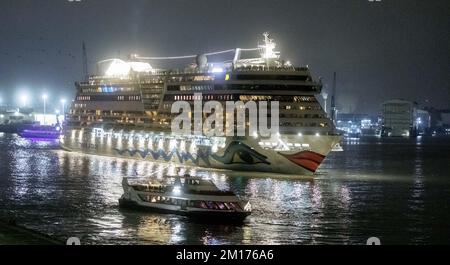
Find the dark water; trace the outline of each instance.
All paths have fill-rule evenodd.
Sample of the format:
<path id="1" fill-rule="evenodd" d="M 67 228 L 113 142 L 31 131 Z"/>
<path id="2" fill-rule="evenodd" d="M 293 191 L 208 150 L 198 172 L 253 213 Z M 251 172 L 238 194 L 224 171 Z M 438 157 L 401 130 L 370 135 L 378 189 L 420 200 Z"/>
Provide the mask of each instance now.
<path id="1" fill-rule="evenodd" d="M 63 240 L 73 236 L 79 237 L 83 244 L 365 244 L 367 238 L 375 236 L 380 238 L 383 244 L 450 244 L 450 138 L 396 139 L 386 139 L 369 138 L 346 143 L 344 152 L 333 153 L 327 160 L 316 177 L 298 179 L 272 178 L 256 173 L 254 177 L 219 171 L 210 171 L 202 169 L 185 169 L 199 175 L 209 175 L 219 187 L 230 189 L 251 201 L 254 212 L 243 226 L 210 225 L 193 223 L 184 217 L 118 210 L 118 199 L 122 195 L 121 176 L 144 176 L 148 173 L 169 172 L 175 170 L 173 166 L 140 161 L 92 156 L 58 151 L 55 143 L 37 143 L 0 133 L 0 218 L 15 216 L 20 223 Z"/>

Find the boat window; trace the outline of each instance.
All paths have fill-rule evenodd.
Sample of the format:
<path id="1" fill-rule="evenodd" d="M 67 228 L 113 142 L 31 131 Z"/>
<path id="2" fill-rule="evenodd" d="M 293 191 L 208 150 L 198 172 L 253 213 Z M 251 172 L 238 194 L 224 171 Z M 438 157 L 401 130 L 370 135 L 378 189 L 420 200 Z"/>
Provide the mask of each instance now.
<path id="1" fill-rule="evenodd" d="M 232 210 L 236 210 L 236 206 L 232 203 L 230 203 L 232 202 L 228 203 L 228 205 L 231 211 Z"/>
<path id="2" fill-rule="evenodd" d="M 211 209 L 215 209 L 215 210 L 219 209 L 219 208 L 215 202 L 213 202 L 209 201 L 207 204 L 210 210 Z"/>

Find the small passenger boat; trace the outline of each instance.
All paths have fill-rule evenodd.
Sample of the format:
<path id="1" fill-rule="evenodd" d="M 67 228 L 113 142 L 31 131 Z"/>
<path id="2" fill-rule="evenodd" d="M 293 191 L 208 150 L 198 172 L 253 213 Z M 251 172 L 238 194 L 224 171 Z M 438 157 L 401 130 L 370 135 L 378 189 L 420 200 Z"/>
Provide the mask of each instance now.
<path id="1" fill-rule="evenodd" d="M 251 214 L 251 204 L 247 201 L 240 200 L 233 192 L 219 190 L 212 181 L 188 175 L 182 177 L 176 176 L 166 176 L 163 180 L 155 179 L 147 180 L 144 182 L 134 181 L 128 178 L 123 178 L 122 186 L 125 192 L 119 200 L 120 207 L 140 209 L 150 211 L 183 215 L 200 219 L 201 221 L 240 222 L 244 221 L 246 217 Z"/>
<path id="2" fill-rule="evenodd" d="M 61 134 L 61 128 L 58 126 L 36 125 L 29 125 L 31 126 L 26 126 L 20 133 L 19 131 L 19 135 L 24 138 L 35 139 L 43 139 L 54 140 L 59 139 L 59 138 Z"/>

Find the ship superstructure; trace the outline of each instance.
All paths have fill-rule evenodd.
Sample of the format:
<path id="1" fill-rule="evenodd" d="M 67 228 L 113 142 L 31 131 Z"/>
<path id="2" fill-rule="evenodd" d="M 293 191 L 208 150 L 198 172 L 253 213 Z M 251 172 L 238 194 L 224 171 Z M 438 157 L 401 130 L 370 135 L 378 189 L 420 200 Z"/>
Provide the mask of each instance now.
<path id="1" fill-rule="evenodd" d="M 291 63 L 280 60 L 279 52 L 275 51 L 276 43 L 265 33 L 263 44 L 251 49 L 236 49 L 206 54 L 175 57 L 140 57 L 133 54 L 128 62 L 118 59 L 106 60 L 99 63 L 100 68 L 104 67 L 102 75 L 91 76 L 88 81 L 76 83 L 77 93 L 68 118 L 62 143 L 63 147 L 69 150 L 112 156 L 122 156 L 150 160 L 216 168 L 302 174 L 310 174 L 315 172 L 326 156 L 339 141 L 341 136 L 335 134 L 333 125 L 315 97 L 321 92 L 321 83 L 314 81 L 308 67 L 294 67 Z M 247 131 L 245 136 L 233 136 L 207 137 L 203 135 L 174 134 L 171 130 L 171 123 L 176 115 L 171 112 L 174 101 L 188 101 L 194 111 L 193 103 L 199 100 L 203 102 L 216 101 L 222 103 L 240 101 L 244 102 L 279 101 L 279 130 L 274 134 L 264 137 L 255 132 Z M 161 70 L 153 67 L 154 62 L 161 60 L 191 58 L 195 61 L 181 70 Z M 232 52 L 233 57 L 230 61 L 208 62 L 208 57 Z M 259 54 L 254 57 L 244 57 L 246 53 Z M 208 115 L 202 114 L 202 122 Z M 194 124 L 194 113 L 190 113 Z M 247 128 L 251 127 L 247 119 Z"/>

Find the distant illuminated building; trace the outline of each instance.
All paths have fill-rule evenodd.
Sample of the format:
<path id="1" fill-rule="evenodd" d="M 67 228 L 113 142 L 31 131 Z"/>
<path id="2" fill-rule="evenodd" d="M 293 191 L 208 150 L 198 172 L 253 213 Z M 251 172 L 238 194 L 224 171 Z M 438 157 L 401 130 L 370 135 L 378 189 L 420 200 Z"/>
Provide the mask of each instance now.
<path id="1" fill-rule="evenodd" d="M 27 108 L 3 108 L 1 109 L 0 110 L 0 125 L 10 125 L 26 123 L 31 123 L 33 120 L 33 109 Z"/>
<path id="2" fill-rule="evenodd" d="M 377 134 L 378 125 L 376 117 L 365 114 L 341 113 L 337 113 L 337 128 L 343 132 L 345 136 L 352 138 L 357 138 L 361 136 L 373 136 Z"/>
<path id="3" fill-rule="evenodd" d="M 60 115 L 59 113 L 52 114 L 48 114 L 36 113 L 32 116 L 34 116 L 34 121 L 35 121 L 42 125 L 55 125 L 63 122 L 64 120 L 64 115 Z"/>
<path id="4" fill-rule="evenodd" d="M 382 103 L 382 113 L 383 121 L 382 136 L 404 136 L 409 137 L 413 131 L 415 112 L 414 104 L 411 102 L 403 100 L 390 100 Z"/>
<path id="5" fill-rule="evenodd" d="M 415 129 L 417 132 L 417 134 L 425 134 L 427 130 L 431 127 L 431 117 L 428 111 L 427 111 L 419 109 L 415 112 Z"/>

